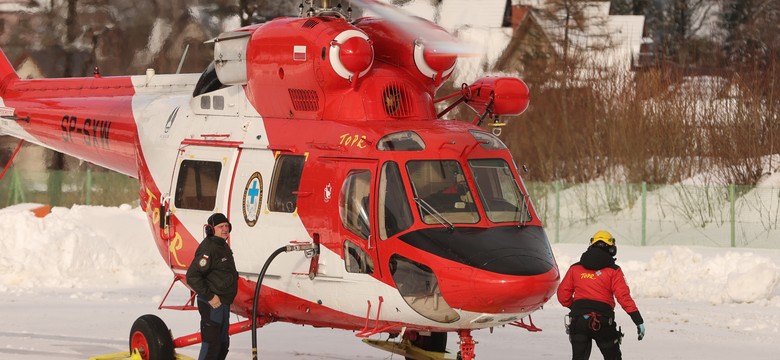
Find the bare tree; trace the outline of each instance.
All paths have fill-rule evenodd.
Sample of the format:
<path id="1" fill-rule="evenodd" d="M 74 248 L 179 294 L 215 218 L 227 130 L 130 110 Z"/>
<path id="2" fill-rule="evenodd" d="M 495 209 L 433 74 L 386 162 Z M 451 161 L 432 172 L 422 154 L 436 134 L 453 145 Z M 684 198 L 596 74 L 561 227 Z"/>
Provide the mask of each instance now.
<path id="1" fill-rule="evenodd" d="M 711 34 L 706 33 L 712 25 L 710 21 L 718 9 L 717 0 L 672 0 L 664 2 L 657 2 L 659 17 L 655 30 L 658 49 L 666 59 L 679 64 L 695 64 L 702 56 L 695 56 L 699 52 L 708 50 L 701 48 L 712 46 L 704 39 Z"/>
<path id="2" fill-rule="evenodd" d="M 585 0 L 547 0 L 543 14 L 547 29 L 548 35 L 553 42 L 558 47 L 562 64 L 562 79 L 566 82 L 574 76 L 575 72 L 585 64 L 585 53 L 589 52 L 605 50 L 610 47 L 608 34 L 605 29 L 606 17 L 598 13 L 598 8 L 602 3 Z"/>

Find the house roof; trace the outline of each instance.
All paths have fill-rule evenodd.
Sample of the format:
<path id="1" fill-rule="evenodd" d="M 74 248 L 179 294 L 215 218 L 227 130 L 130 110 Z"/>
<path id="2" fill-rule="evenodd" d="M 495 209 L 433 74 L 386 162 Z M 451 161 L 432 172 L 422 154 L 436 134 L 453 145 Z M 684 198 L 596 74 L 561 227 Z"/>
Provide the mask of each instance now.
<path id="1" fill-rule="evenodd" d="M 578 51 L 584 52 L 584 58 L 589 59 L 592 64 L 599 67 L 626 66 L 630 65 L 631 58 L 639 55 L 645 17 L 641 15 L 609 15 L 610 7 L 610 1 L 595 1 L 582 4 L 588 4 L 582 10 L 590 25 L 581 30 L 569 29 L 569 40 L 573 46 Z M 542 17 L 538 17 L 539 23 L 553 38 L 563 39 L 563 26 L 558 22 Z M 517 0 L 522 4 L 538 8 L 544 6 L 543 1 L 531 0 Z M 558 53 L 562 55 L 563 51 L 560 43 L 553 41 L 553 45 Z"/>
<path id="2" fill-rule="evenodd" d="M 458 60 L 458 70 L 455 74 L 456 82 L 466 82 L 474 79 L 486 69 L 492 67 L 512 39 L 512 28 L 502 28 L 506 7 L 506 0 L 443 0 L 436 5 L 427 0 L 415 0 L 409 2 L 400 8 L 408 13 L 433 21 L 454 34 L 464 41 L 473 45 L 481 52 L 481 56 L 471 57 L 463 57 Z M 610 43 L 610 51 L 602 52 L 594 51 L 586 56 L 599 67 L 614 66 L 630 61 L 632 55 L 638 54 L 642 39 L 644 16 L 609 16 L 610 5 L 609 1 L 594 1 L 584 10 L 588 18 L 596 19 L 592 23 L 599 23 L 604 26 L 592 26 L 581 32 L 573 32 L 572 41 L 583 49 L 603 47 Z M 561 26 L 535 15 L 533 17 L 550 37 L 562 32 Z M 512 5 L 522 5 L 534 9 L 542 9 L 545 5 L 545 0 L 512 0 Z M 552 41 L 552 46 L 562 53 L 560 45 Z M 535 14 L 539 12 L 531 10 Z"/>
<path id="3" fill-rule="evenodd" d="M 503 21 L 506 8 L 506 0 L 447 0 L 441 2 L 439 14 L 439 25 L 450 31 L 455 31 L 463 27 L 497 28 L 502 26 Z"/>
<path id="4" fill-rule="evenodd" d="M 18 56 L 13 62 L 14 67 L 18 68 L 28 61 L 30 61 L 43 73 L 39 75 L 49 78 L 56 77 L 63 77 L 86 76 L 93 65 L 92 54 L 82 51 L 75 51 L 70 54 L 70 58 L 73 65 L 69 74 L 65 74 L 65 64 L 64 59 L 68 54 L 60 47 L 54 46 L 43 49 L 27 51 Z"/>
<path id="5" fill-rule="evenodd" d="M 432 5 L 430 1 L 424 1 L 414 0 L 400 7 L 407 13 L 435 22 L 452 33 L 463 28 L 473 27 L 484 28 L 498 28 L 502 26 L 503 21 L 506 9 L 506 0 L 445 0 L 440 2 L 438 6 Z"/>
<path id="6" fill-rule="evenodd" d="M 29 0 L 25 1 L 26 0 L 0 0 L 0 13 L 5 12 L 28 12 L 34 9 Z"/>

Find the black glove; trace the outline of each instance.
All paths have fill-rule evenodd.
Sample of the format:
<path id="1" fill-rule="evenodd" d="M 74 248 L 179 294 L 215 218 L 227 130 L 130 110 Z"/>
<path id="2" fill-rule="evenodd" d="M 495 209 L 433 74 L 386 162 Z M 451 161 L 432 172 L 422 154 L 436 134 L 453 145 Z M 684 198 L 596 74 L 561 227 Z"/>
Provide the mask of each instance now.
<path id="1" fill-rule="evenodd" d="M 638 340 L 640 341 L 644 338 L 645 334 L 645 328 L 644 324 L 641 324 L 637 325 Z"/>

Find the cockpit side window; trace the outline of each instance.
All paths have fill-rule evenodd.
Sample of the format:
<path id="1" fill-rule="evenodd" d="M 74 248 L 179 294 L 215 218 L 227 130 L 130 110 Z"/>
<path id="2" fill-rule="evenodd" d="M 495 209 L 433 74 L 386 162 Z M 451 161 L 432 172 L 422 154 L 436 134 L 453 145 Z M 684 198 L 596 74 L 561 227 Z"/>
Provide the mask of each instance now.
<path id="1" fill-rule="evenodd" d="M 343 183 L 340 196 L 340 216 L 344 227 L 351 232 L 363 239 L 367 240 L 370 234 L 370 210 L 369 205 L 371 182 L 371 172 L 367 170 L 356 170 L 349 173 Z"/>
<path id="2" fill-rule="evenodd" d="M 344 249 L 345 267 L 348 272 L 352 273 L 373 274 L 374 270 L 374 266 L 372 258 L 361 248 L 357 245 L 348 240 L 344 242 Z"/>
<path id="3" fill-rule="evenodd" d="M 531 220 L 531 216 L 523 194 L 520 190 L 507 162 L 502 159 L 480 159 L 469 161 L 469 165 L 474 178 L 477 189 L 488 217 L 493 222 L 526 222 Z"/>
<path id="4" fill-rule="evenodd" d="M 378 198 L 378 208 L 379 222 L 378 226 L 380 239 L 385 240 L 389 237 L 399 233 L 411 227 L 413 223 L 413 219 L 406 192 L 400 172 L 398 164 L 392 161 L 388 161 L 383 165 L 380 177 Z"/>

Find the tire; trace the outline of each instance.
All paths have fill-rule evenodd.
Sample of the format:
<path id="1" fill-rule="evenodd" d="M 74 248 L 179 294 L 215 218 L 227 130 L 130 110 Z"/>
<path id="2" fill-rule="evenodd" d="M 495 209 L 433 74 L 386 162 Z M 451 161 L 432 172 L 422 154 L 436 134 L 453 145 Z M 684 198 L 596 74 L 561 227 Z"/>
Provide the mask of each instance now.
<path id="1" fill-rule="evenodd" d="M 135 349 L 137 349 L 143 360 L 169 360 L 174 359 L 174 348 L 172 336 L 169 330 L 163 321 L 155 315 L 147 314 L 138 318 L 132 325 L 129 337 L 129 342 L 130 354 L 132 355 Z"/>
<path id="2" fill-rule="evenodd" d="M 443 353 L 446 352 L 447 334 L 446 332 L 432 332 L 430 336 L 423 336 L 418 334 L 417 338 L 412 342 L 412 344 L 424 350 L 428 351 L 439 352 Z M 406 360 L 414 360 L 413 358 L 405 357 Z"/>

